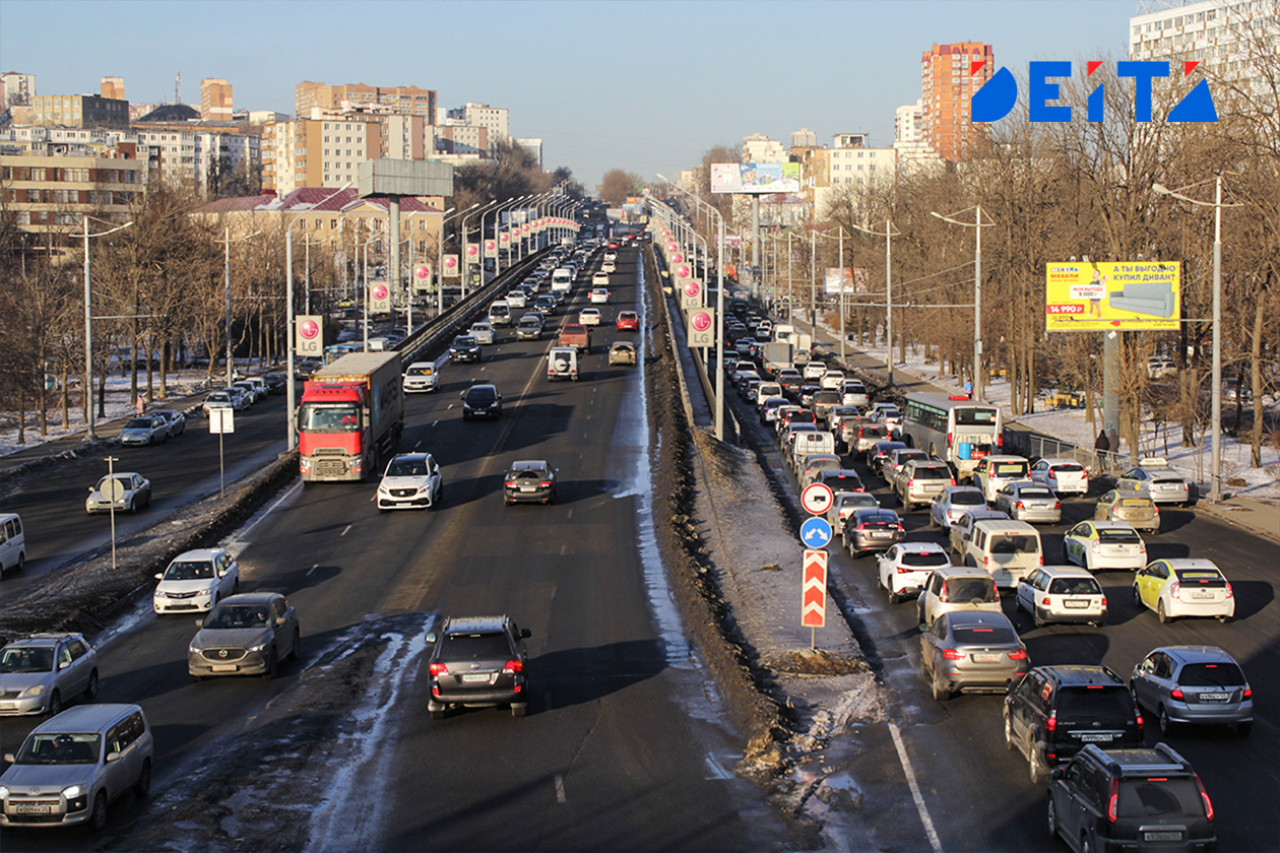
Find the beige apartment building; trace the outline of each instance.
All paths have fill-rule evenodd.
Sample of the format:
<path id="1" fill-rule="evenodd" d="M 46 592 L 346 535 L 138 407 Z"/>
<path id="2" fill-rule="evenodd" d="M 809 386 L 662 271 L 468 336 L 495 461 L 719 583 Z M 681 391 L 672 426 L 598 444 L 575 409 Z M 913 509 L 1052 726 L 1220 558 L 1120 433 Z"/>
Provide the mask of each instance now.
<path id="1" fill-rule="evenodd" d="M 200 115 L 202 120 L 209 121 L 231 121 L 233 116 L 233 87 L 224 79 L 206 78 L 201 81 L 201 98 Z"/>
<path id="2" fill-rule="evenodd" d="M 437 90 L 409 86 L 377 87 L 361 83 L 330 85 L 318 82 L 304 81 L 295 87 L 296 116 L 300 118 L 311 116 L 314 107 L 329 111 L 341 111 L 376 105 L 392 107 L 395 112 L 423 117 L 429 124 L 434 124 L 437 106 Z"/>
<path id="3" fill-rule="evenodd" d="M 276 122 L 264 126 L 262 139 L 263 189 L 283 196 L 303 187 L 338 187 L 355 182 L 360 161 L 380 158 L 383 147 L 383 125 L 378 116 L 345 116 Z"/>
<path id="4" fill-rule="evenodd" d="M 114 76 L 104 76 L 100 78 L 100 96 L 106 99 L 125 100 L 125 92 L 124 81 L 122 77 Z"/>

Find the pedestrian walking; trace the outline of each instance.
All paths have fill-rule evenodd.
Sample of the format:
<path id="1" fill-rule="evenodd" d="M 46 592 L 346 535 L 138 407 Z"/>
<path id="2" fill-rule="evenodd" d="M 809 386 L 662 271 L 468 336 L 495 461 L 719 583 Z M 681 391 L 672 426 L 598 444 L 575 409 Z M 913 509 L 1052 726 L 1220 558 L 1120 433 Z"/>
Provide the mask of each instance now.
<path id="1" fill-rule="evenodd" d="M 1095 451 L 1098 470 L 1102 469 L 1106 458 L 1106 454 L 1110 451 L 1110 442 L 1104 427 L 1099 433 L 1098 437 L 1095 442 Z"/>
<path id="2" fill-rule="evenodd" d="M 964 384 L 964 394 L 968 399 L 972 399 L 974 385 L 972 379 L 967 379 Z"/>
<path id="3" fill-rule="evenodd" d="M 135 407 L 137 416 L 141 416 L 144 414 L 146 406 L 144 395 L 139 394 L 136 399 Z"/>

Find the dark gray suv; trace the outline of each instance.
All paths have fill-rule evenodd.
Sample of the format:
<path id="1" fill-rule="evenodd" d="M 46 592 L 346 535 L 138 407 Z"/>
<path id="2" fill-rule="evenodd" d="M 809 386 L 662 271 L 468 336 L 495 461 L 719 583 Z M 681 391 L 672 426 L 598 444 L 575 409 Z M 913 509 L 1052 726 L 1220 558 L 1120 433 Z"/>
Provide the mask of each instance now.
<path id="1" fill-rule="evenodd" d="M 513 716 L 522 717 L 527 712 L 528 688 L 525 668 L 526 654 L 523 641 L 531 636 L 529 629 L 520 629 L 508 616 L 457 617 L 446 619 L 439 633 L 430 632 L 425 639 L 434 646 L 428 665 L 431 696 L 427 704 L 432 719 L 442 719 L 448 709 L 455 706 L 476 707 L 510 707 Z"/>

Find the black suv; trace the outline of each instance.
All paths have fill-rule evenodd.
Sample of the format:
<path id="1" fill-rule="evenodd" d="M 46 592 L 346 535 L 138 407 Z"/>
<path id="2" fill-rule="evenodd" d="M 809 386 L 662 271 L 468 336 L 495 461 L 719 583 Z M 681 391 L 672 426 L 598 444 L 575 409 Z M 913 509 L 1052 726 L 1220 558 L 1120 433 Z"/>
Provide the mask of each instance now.
<path id="1" fill-rule="evenodd" d="M 525 671 L 526 655 L 523 640 L 531 636 L 529 629 L 519 629 L 508 616 L 448 617 L 439 633 L 430 632 L 425 639 L 435 645 L 429 661 L 429 681 L 431 694 L 427 707 L 433 719 L 440 719 L 451 706 L 486 707 L 509 706 L 513 716 L 523 717 L 527 710 L 528 685 Z"/>
<path id="2" fill-rule="evenodd" d="M 474 336 L 467 335 L 456 337 L 449 350 L 450 361 L 456 363 L 469 362 L 478 363 L 481 359 L 481 352 L 480 345 Z"/>
<path id="3" fill-rule="evenodd" d="M 1009 749 L 1018 749 L 1028 758 L 1032 782 L 1039 785 L 1048 779 L 1051 766 L 1066 761 L 1088 744 L 1114 748 L 1144 745 L 1143 723 L 1126 684 L 1116 673 L 1104 666 L 1071 665 L 1037 667 L 1010 684 L 1004 707 L 1005 738 Z"/>
<path id="4" fill-rule="evenodd" d="M 1086 746 L 1064 767 L 1054 768 L 1048 791 L 1048 828 L 1051 835 L 1060 835 L 1075 851 L 1212 851 L 1216 849 L 1213 808 L 1209 796 L 1188 761 L 1163 742 L 1152 749 L 1104 750 L 1095 745 Z"/>

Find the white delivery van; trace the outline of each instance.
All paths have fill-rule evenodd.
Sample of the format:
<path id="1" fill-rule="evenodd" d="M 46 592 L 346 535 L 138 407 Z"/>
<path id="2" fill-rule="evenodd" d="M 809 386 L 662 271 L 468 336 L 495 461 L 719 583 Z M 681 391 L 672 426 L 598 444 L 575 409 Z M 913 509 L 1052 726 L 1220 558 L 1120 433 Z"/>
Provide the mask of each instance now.
<path id="1" fill-rule="evenodd" d="M 488 313 L 488 322 L 494 326 L 508 326 L 512 323 L 511 316 L 510 305 L 505 299 L 496 300 L 490 305 Z"/>
<path id="2" fill-rule="evenodd" d="M 575 275 L 575 270 L 571 267 L 563 267 L 555 269 L 552 273 L 550 289 L 552 294 L 557 294 L 567 296 L 571 292 Z"/>
<path id="3" fill-rule="evenodd" d="M 579 378 L 578 365 L 578 350 L 572 346 L 557 346 L 551 348 L 548 355 L 548 364 L 547 375 L 549 380 L 568 379 L 575 381 Z"/>
<path id="4" fill-rule="evenodd" d="M 983 569 L 991 576 L 998 588 L 1015 589 L 1022 579 L 1044 564 L 1042 543 L 1038 531 L 1028 523 L 1020 521 L 991 519 L 976 522 L 965 546 L 964 562 L 969 567 Z"/>
<path id="5" fill-rule="evenodd" d="M 811 454 L 837 454 L 835 436 L 830 431 L 824 430 L 797 432 L 792 448 L 791 468 L 798 470 L 799 465 Z"/>
<path id="6" fill-rule="evenodd" d="M 11 569 L 21 570 L 25 564 L 25 537 L 21 518 L 17 513 L 0 514 L 0 575 Z"/>

